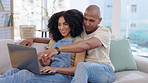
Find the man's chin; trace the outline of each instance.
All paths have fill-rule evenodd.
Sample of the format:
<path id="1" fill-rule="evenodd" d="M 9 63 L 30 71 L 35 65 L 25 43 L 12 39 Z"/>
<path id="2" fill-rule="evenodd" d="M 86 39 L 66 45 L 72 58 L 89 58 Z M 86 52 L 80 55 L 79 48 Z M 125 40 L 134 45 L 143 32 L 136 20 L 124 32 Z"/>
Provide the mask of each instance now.
<path id="1" fill-rule="evenodd" d="M 87 31 L 86 32 L 87 34 L 91 34 L 93 32 Z"/>

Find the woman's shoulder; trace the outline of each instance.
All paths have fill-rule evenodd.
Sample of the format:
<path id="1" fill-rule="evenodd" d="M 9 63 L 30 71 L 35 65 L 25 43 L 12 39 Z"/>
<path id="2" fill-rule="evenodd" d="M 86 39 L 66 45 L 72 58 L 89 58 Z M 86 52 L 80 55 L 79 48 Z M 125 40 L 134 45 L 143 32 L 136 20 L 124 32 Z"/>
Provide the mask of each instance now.
<path id="1" fill-rule="evenodd" d="M 46 47 L 47 49 L 52 48 L 52 47 L 55 43 L 55 42 L 52 38 Z"/>
<path id="2" fill-rule="evenodd" d="M 75 38 L 74 42 L 82 41 L 83 39 L 79 36 Z"/>
<path id="3" fill-rule="evenodd" d="M 75 42 L 81 41 L 83 39 L 79 36 L 75 37 L 62 38 L 61 41 L 64 40 L 73 40 Z"/>

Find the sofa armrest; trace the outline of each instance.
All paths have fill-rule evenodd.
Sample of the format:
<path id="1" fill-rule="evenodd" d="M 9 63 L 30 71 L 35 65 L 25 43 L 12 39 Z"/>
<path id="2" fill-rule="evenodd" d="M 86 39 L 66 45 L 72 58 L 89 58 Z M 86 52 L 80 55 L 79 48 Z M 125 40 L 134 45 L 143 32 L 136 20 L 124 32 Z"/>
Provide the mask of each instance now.
<path id="1" fill-rule="evenodd" d="M 136 63 L 140 71 L 147 73 L 148 73 L 148 58 L 138 56 L 134 56 Z"/>
<path id="2" fill-rule="evenodd" d="M 0 74 L 5 72 L 11 68 L 12 68 L 10 62 L 9 54 L 7 45 L 8 43 L 11 44 L 15 44 L 15 42 L 11 39 L 4 39 L 2 40 L 1 38 L 0 43 Z"/>

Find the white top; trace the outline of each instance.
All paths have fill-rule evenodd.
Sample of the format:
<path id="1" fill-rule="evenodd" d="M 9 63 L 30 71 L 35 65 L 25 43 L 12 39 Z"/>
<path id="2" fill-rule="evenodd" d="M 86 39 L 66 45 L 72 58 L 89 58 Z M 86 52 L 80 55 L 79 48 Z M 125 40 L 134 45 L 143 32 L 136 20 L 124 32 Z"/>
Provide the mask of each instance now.
<path id="1" fill-rule="evenodd" d="M 113 65 L 112 65 L 111 61 L 109 57 L 110 46 L 111 36 L 110 30 L 108 28 L 101 26 L 97 28 L 97 30 L 90 34 L 86 34 L 86 32 L 84 32 L 82 33 L 82 37 L 85 41 L 86 40 L 90 38 L 95 37 L 99 39 L 102 43 L 103 45 L 97 48 L 92 49 L 87 51 L 87 54 L 85 60 L 87 62 L 100 62 L 110 65 L 113 69 L 114 70 L 115 70 Z"/>

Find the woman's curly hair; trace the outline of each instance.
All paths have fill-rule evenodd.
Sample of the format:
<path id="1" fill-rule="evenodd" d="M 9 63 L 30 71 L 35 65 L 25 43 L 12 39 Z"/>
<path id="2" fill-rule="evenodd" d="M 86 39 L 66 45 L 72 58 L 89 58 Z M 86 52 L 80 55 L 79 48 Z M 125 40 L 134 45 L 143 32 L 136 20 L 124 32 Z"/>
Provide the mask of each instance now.
<path id="1" fill-rule="evenodd" d="M 57 41 L 62 39 L 63 37 L 59 30 L 58 29 L 58 21 L 61 16 L 63 16 L 66 22 L 69 24 L 71 31 L 70 33 L 71 37 L 75 37 L 74 38 L 78 36 L 80 36 L 83 31 L 83 14 L 79 11 L 75 9 L 70 9 L 72 10 L 63 11 L 56 13 L 52 15 L 48 22 L 48 26 L 49 32 L 53 39 L 54 40 L 57 42 Z"/>

